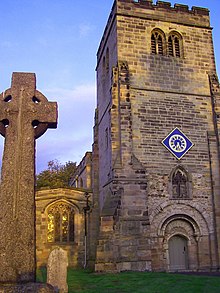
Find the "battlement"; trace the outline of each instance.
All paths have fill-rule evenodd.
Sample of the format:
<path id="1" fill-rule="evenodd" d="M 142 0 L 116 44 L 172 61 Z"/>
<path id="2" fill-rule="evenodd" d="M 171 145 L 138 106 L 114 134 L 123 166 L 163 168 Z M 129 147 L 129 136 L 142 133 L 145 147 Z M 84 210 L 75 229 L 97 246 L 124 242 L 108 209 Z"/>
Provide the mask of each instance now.
<path id="1" fill-rule="evenodd" d="M 191 13 L 200 15 L 204 15 L 209 16 L 209 9 L 200 7 L 193 6 L 190 10 L 188 5 L 179 4 L 175 4 L 174 7 L 172 7 L 170 2 L 161 1 L 157 1 L 155 5 L 153 2 L 153 0 L 118 0 L 118 2 L 131 3 L 135 4 L 133 5 L 138 5 L 142 7 L 148 8 L 161 8 L 174 11 L 181 12 Z"/>
<path id="2" fill-rule="evenodd" d="M 170 2 L 162 1 L 157 0 L 155 5 L 153 1 L 154 0 L 116 0 L 117 4 L 126 4 L 126 3 L 130 5 L 131 9 L 133 9 L 136 7 L 148 9 L 159 10 L 161 9 L 166 10 L 172 12 L 180 12 L 189 13 L 190 15 L 194 15 L 209 16 L 209 9 L 200 7 L 193 6 L 190 10 L 188 5 L 180 4 L 174 4 L 174 6 L 172 6 Z"/>

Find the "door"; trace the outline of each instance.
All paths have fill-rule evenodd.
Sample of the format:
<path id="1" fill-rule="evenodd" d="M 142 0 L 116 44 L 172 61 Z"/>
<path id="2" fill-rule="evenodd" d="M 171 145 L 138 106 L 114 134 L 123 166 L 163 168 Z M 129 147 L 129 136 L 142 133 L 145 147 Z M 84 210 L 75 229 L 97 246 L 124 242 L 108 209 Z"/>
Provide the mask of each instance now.
<path id="1" fill-rule="evenodd" d="M 188 269 L 188 261 L 187 244 L 187 240 L 186 238 L 179 235 L 174 235 L 176 236 L 171 237 L 169 241 L 169 256 L 170 266 L 170 270 L 175 271 L 184 270 Z"/>

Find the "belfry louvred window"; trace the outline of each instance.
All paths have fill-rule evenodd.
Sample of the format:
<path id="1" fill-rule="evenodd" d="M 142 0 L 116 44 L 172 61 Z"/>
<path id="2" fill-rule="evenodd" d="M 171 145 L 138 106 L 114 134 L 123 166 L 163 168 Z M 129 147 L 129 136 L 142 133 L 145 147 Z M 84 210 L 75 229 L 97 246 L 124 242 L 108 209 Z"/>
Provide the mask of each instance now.
<path id="1" fill-rule="evenodd" d="M 173 33 L 169 36 L 168 41 L 168 55 L 171 56 L 177 57 L 180 58 L 181 56 L 181 38 L 177 33 Z"/>
<path id="2" fill-rule="evenodd" d="M 175 55 L 176 57 L 180 57 L 180 43 L 179 38 L 175 37 L 174 39 L 175 49 Z"/>
<path id="3" fill-rule="evenodd" d="M 173 56 L 174 54 L 173 49 L 173 45 L 171 35 L 168 40 L 168 54 L 169 56 Z"/>
<path id="4" fill-rule="evenodd" d="M 156 39 L 154 34 L 152 34 L 151 39 L 151 52 L 154 54 L 156 54 Z"/>
<path id="5" fill-rule="evenodd" d="M 162 34 L 162 32 L 156 30 L 152 32 L 151 37 L 151 53 L 153 54 L 164 55 L 164 38 Z"/>
<path id="6" fill-rule="evenodd" d="M 157 40 L 158 50 L 158 54 L 163 55 L 163 43 L 161 35 L 159 35 Z"/>
<path id="7" fill-rule="evenodd" d="M 48 242 L 57 242 L 61 243 L 72 242 L 74 241 L 74 211 L 72 206 L 68 204 L 64 203 L 57 203 L 50 207 L 47 214 L 48 214 L 48 220 L 47 218 L 48 227 L 47 238 Z"/>

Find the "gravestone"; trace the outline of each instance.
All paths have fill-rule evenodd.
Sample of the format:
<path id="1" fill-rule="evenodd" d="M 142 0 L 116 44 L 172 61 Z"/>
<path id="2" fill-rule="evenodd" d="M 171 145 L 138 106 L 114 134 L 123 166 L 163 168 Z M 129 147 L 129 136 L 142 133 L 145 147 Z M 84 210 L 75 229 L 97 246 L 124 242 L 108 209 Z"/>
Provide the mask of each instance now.
<path id="1" fill-rule="evenodd" d="M 56 128 L 57 124 L 57 104 L 54 102 L 49 102 L 43 94 L 36 90 L 36 81 L 35 74 L 31 73 L 13 73 L 11 88 L 0 95 L 0 132 L 5 138 L 4 151 L 2 165 L 2 180 L 0 192 L 0 284 L 11 283 L 17 284 L 26 282 L 35 282 L 36 268 L 36 258 L 35 253 L 36 247 L 35 240 L 35 140 L 39 137 L 49 128 Z"/>
<path id="2" fill-rule="evenodd" d="M 50 254 L 48 259 L 47 270 L 47 283 L 52 285 L 55 289 L 58 292 L 63 293 L 68 292 L 67 277 L 67 270 L 68 262 L 67 251 L 66 251 L 59 247 L 56 247 Z"/>

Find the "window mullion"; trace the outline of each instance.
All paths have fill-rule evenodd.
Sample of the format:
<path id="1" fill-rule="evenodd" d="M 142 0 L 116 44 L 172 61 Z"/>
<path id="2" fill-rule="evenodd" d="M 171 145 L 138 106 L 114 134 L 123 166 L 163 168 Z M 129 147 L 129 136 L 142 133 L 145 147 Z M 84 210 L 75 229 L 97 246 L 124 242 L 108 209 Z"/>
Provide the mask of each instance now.
<path id="1" fill-rule="evenodd" d="M 175 46 L 175 42 L 173 37 L 172 40 L 172 44 L 173 56 L 176 57 Z"/>
<path id="2" fill-rule="evenodd" d="M 62 230 L 63 226 L 63 214 L 64 213 L 60 212 L 60 242 L 62 242 L 63 238 L 63 228 Z"/>

